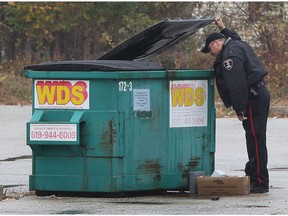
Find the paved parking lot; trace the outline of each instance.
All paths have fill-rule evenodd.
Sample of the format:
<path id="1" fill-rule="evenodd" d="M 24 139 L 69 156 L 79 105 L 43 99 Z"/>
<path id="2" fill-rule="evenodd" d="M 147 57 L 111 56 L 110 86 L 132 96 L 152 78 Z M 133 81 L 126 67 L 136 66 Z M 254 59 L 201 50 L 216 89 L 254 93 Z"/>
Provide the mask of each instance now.
<path id="1" fill-rule="evenodd" d="M 102 214 L 139 214 L 143 215 L 150 214 L 198 214 L 213 215 L 217 214 L 230 215 L 235 214 L 239 215 L 248 214 L 261 215 L 274 214 L 284 215 L 288 214 L 288 162 L 287 158 L 288 154 L 288 119 L 269 119 L 268 125 L 267 138 L 267 142 L 269 154 L 270 190 L 269 194 L 251 194 L 243 196 L 222 197 L 217 201 L 213 201 L 208 198 L 194 198 L 187 194 L 180 194 L 175 192 L 171 192 L 166 195 L 158 196 L 147 196 L 116 198 L 96 198 L 62 197 L 50 196 L 38 197 L 29 192 L 28 188 L 29 176 L 32 168 L 31 149 L 26 144 L 26 122 L 31 118 L 31 107 L 27 106 L 23 107 L 17 106 L 0 106 L 0 118 L 2 126 L 0 133 L 0 185 L 4 185 L 4 191 L 6 191 L 7 199 L 0 201 L 0 214 L 11 214 L 15 215 L 28 214 Z M 243 167 L 246 162 L 247 158 L 244 134 L 241 124 L 237 119 L 231 118 L 216 119 L 216 169 L 220 169 L 231 175 L 244 175 Z"/>

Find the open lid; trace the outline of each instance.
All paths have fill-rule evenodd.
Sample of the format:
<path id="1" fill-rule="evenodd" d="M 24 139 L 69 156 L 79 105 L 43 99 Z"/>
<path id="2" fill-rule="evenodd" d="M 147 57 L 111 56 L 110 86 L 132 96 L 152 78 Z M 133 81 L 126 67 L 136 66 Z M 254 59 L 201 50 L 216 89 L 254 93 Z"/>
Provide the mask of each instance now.
<path id="1" fill-rule="evenodd" d="M 191 19 L 184 19 L 186 20 L 178 19 L 172 20 L 168 18 L 156 24 L 135 35 L 123 42 L 100 57 L 99 56 L 98 60 L 128 60 L 139 61 L 148 60 L 163 52 L 165 50 L 187 38 L 198 30 L 213 22 L 215 20 L 211 18 Z"/>

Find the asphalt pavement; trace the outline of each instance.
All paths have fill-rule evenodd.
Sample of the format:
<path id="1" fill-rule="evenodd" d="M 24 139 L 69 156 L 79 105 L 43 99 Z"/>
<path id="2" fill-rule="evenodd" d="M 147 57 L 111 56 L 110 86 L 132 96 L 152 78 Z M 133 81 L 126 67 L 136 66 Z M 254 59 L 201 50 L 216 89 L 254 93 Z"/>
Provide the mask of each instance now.
<path id="1" fill-rule="evenodd" d="M 215 201 L 209 198 L 199 198 L 191 197 L 189 193 L 185 193 L 171 192 L 165 195 L 128 197 L 118 198 L 92 198 L 78 197 L 36 196 L 33 192 L 29 192 L 28 183 L 32 168 L 31 148 L 26 145 L 26 123 L 31 117 L 32 110 L 30 106 L 0 106 L 0 119 L 1 123 L 0 138 L 0 184 L 4 187 L 3 189 L 6 196 L 0 203 L 0 214 L 6 215 L 41 214 L 98 214 L 103 215 L 107 214 L 160 215 L 168 214 L 169 215 L 190 215 L 194 214 L 199 215 L 252 215 L 288 215 L 288 162 L 287 158 L 288 154 L 288 119 L 282 118 L 270 118 L 268 122 L 267 138 L 267 142 L 269 157 L 269 162 L 268 167 L 270 175 L 270 192 L 265 194 L 252 194 L 239 196 L 221 197 Z M 244 172 L 243 168 L 247 160 L 246 148 L 244 134 L 241 124 L 236 118 L 220 118 L 216 120 L 216 150 L 215 159 L 216 169 L 220 169 L 230 175 L 236 175 L 243 176 Z"/>

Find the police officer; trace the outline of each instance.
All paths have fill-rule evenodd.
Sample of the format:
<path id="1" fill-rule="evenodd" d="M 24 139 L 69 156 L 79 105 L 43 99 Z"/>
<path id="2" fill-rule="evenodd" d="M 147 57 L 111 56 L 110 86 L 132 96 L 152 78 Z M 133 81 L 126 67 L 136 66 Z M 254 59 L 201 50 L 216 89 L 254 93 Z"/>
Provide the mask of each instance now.
<path id="1" fill-rule="evenodd" d="M 217 88 L 221 98 L 226 108 L 232 106 L 235 111 L 238 118 L 241 122 L 245 131 L 248 159 L 245 169 L 246 175 L 250 176 L 250 193 L 265 193 L 269 191 L 269 176 L 267 167 L 268 157 L 266 143 L 266 131 L 270 100 L 270 95 L 263 81 L 264 76 L 268 73 L 252 49 L 247 43 L 243 42 L 236 32 L 225 27 L 221 18 L 215 18 L 215 25 L 221 30 L 220 33 L 216 32 L 209 35 L 206 40 L 205 46 L 200 50 L 204 53 L 209 53 L 215 57 L 214 68 Z"/>

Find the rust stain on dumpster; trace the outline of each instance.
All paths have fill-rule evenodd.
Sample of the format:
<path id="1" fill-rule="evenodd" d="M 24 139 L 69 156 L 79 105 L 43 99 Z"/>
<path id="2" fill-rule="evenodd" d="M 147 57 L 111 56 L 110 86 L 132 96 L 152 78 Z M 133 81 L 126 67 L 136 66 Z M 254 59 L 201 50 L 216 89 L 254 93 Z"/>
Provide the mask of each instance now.
<path id="1" fill-rule="evenodd" d="M 197 167 L 199 165 L 201 158 L 199 157 L 194 157 L 190 159 L 188 163 L 188 168 L 191 169 Z"/>
<path id="2" fill-rule="evenodd" d="M 178 163 L 178 168 L 182 173 L 182 177 L 185 178 L 189 175 L 189 172 L 194 171 L 194 169 L 198 166 L 199 166 L 201 159 L 202 158 L 195 156 L 197 157 L 189 158 L 191 159 L 187 162 L 189 163 L 182 164 L 184 163 Z"/>
<path id="3" fill-rule="evenodd" d="M 150 173 L 152 173 L 158 175 L 161 173 L 161 167 L 162 167 L 160 163 L 159 164 L 159 160 L 146 160 L 143 164 L 139 164 L 138 169 L 143 169 L 149 172 Z"/>
<path id="4" fill-rule="evenodd" d="M 115 127 L 115 121 L 116 120 L 112 119 L 107 122 L 107 125 L 104 126 L 104 132 L 102 133 L 100 145 L 101 144 L 111 145 L 115 144 L 116 136 L 117 133 Z"/>

